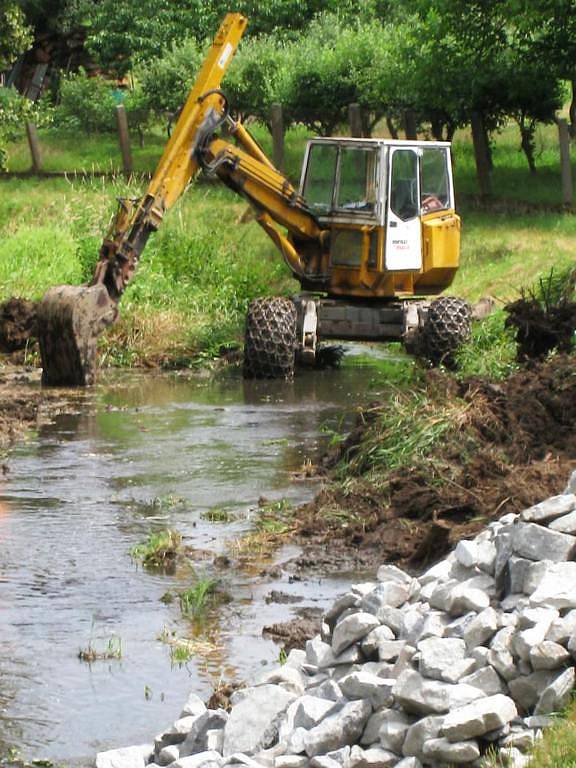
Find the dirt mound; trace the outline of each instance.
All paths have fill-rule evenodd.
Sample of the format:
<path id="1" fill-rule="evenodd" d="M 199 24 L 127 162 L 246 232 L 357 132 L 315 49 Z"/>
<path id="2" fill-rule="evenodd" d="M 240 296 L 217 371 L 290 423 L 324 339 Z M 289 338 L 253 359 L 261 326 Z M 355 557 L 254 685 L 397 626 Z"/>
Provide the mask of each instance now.
<path id="1" fill-rule="evenodd" d="M 576 357 L 559 355 L 520 372 L 498 386 L 479 379 L 459 383 L 436 372 L 431 373 L 427 389 L 433 398 L 459 398 L 464 404 L 465 419 L 442 440 L 441 449 L 412 467 L 392 472 L 376 483 L 373 478 L 361 477 L 344 484 L 330 484 L 310 503 L 298 512 L 298 531 L 307 551 L 298 564 L 304 569 L 342 569 L 344 563 L 355 568 L 392 562 L 417 570 L 438 559 L 458 541 L 481 530 L 489 519 L 511 512 L 518 512 L 548 496 L 561 492 L 576 464 Z M 358 426 L 339 449 L 349 458 L 362 449 L 362 443 L 372 428 L 374 408 L 360 418 Z M 333 467 L 338 458 L 334 452 L 327 459 L 327 464 Z"/>
<path id="2" fill-rule="evenodd" d="M 0 305 L 0 353 L 11 353 L 24 349 L 26 345 L 36 333 L 36 304 L 26 299 L 12 298 Z"/>
<path id="3" fill-rule="evenodd" d="M 571 349 L 576 329 L 576 303 L 566 301 L 550 307 L 546 308 L 534 299 L 527 299 L 523 298 L 506 306 L 507 317 L 506 326 L 516 329 L 516 341 L 518 345 L 518 359 L 522 362 L 532 359 L 542 359 L 553 350 L 567 353 Z"/>

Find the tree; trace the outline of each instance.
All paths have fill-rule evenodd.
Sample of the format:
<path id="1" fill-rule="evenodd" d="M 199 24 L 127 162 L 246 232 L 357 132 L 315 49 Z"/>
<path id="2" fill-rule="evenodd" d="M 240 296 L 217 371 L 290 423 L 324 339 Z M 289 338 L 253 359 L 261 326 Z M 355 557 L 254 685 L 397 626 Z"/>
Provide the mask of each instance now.
<path id="1" fill-rule="evenodd" d="M 32 30 L 26 23 L 23 11 L 16 3 L 9 0 L 0 0 L 0 71 L 8 69 L 16 60 L 30 45 L 32 41 Z"/>

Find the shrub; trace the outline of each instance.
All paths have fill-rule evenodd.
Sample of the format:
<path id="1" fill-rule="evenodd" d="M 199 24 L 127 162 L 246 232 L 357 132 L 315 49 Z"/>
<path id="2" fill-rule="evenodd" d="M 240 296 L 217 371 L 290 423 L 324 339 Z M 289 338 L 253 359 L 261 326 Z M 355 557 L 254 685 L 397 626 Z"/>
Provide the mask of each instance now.
<path id="1" fill-rule="evenodd" d="M 14 88 L 0 87 L 0 170 L 6 170 L 6 144 L 15 139 L 22 130 L 25 122 L 30 121 L 40 126 L 49 124 L 51 117 L 51 110 L 44 104 L 35 104 L 18 93 Z"/>
<path id="2" fill-rule="evenodd" d="M 117 102 L 110 84 L 101 77 L 89 77 L 82 68 L 78 73 L 72 74 L 62 79 L 60 89 L 60 103 L 55 112 L 56 123 L 63 127 L 83 130 L 89 133 L 113 131 L 116 127 L 115 118 L 115 109 Z"/>

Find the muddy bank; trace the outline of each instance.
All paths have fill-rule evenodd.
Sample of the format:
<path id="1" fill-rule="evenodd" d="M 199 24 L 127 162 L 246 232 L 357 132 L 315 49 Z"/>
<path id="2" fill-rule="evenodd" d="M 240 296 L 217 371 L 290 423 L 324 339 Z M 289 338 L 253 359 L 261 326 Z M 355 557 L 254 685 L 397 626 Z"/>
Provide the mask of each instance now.
<path id="1" fill-rule="evenodd" d="M 567 477 L 576 466 L 576 357 L 561 354 L 545 362 L 534 364 L 499 385 L 479 379 L 460 382 L 435 371 L 428 375 L 425 390 L 427 401 L 440 407 L 448 401 L 460 404 L 459 417 L 429 455 L 388 474 L 384 468 L 355 474 L 353 467 L 363 462 L 354 461 L 378 438 L 382 414 L 391 403 L 375 404 L 360 414 L 356 430 L 324 461 L 328 482 L 314 501 L 297 511 L 296 534 L 306 551 L 295 564 L 297 571 L 322 573 L 350 568 L 369 568 L 385 562 L 395 563 L 415 573 L 441 558 L 456 542 L 483 529 L 488 521 L 510 512 L 516 513 L 550 495 L 561 492 Z M 334 481 L 335 470 L 343 468 L 345 480 Z"/>
<path id="2" fill-rule="evenodd" d="M 40 370 L 0 362 L 0 456 L 9 446 L 22 437 L 25 431 L 49 419 L 54 415 L 71 407 L 70 398 L 56 391 L 48 391 L 40 389 Z"/>

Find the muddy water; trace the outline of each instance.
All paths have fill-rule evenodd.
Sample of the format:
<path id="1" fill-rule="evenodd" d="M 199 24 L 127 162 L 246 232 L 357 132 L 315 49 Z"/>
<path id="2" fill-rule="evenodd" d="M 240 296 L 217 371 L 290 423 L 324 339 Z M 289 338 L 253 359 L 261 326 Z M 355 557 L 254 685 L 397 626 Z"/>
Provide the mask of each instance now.
<path id="1" fill-rule="evenodd" d="M 88 759 L 99 749 L 144 742 L 175 719 L 190 689 L 206 698 L 220 680 L 241 679 L 278 659 L 278 647 L 261 636 L 262 625 L 287 619 L 304 606 L 323 607 L 349 583 L 350 574 L 342 574 L 342 581 L 290 582 L 286 572 L 254 555 L 250 567 L 221 569 L 217 574 L 232 600 L 196 624 L 182 618 L 177 603 L 162 602 L 166 592 L 177 593 L 204 575 L 215 575 L 214 557 L 234 552 L 234 542 L 249 529 L 260 496 L 297 502 L 310 498 L 316 487 L 312 481 L 295 481 L 292 473 L 314 458 L 332 430 L 344 430 L 355 406 L 386 388 L 386 374 L 368 366 L 349 366 L 336 373 L 311 373 L 291 383 L 244 383 L 238 375 L 226 374 L 219 378 L 125 375 L 109 379 L 78 400 L 74 413 L 60 416 L 13 452 L 8 475 L 0 482 L 0 759 L 12 745 L 27 759 L 44 758 L 67 764 Z M 128 553 L 150 533 L 168 527 L 177 529 L 193 552 L 194 571 L 153 575 L 138 568 Z M 166 638 L 195 638 L 195 656 L 185 664 L 177 664 Z M 85 663 L 78 658 L 78 650 L 91 648 L 102 653 L 121 646 L 121 658 Z M 227 523 L 208 522 L 202 515 L 215 508 L 228 510 L 235 518 Z M 273 589 L 292 594 L 296 602 L 284 604 L 266 601 Z M 296 553 L 292 547 L 275 555 L 280 564 Z"/>

